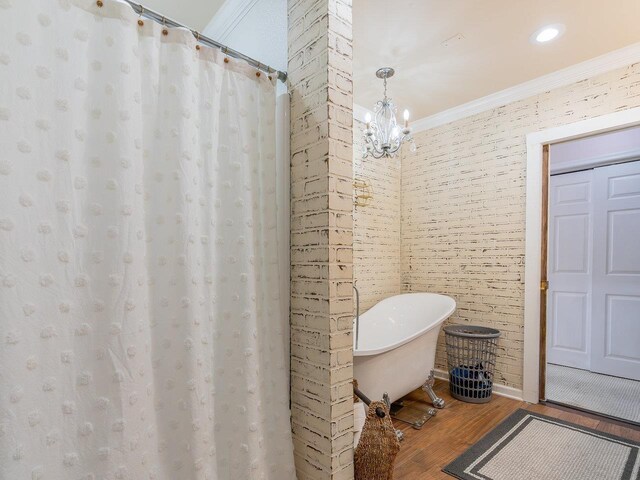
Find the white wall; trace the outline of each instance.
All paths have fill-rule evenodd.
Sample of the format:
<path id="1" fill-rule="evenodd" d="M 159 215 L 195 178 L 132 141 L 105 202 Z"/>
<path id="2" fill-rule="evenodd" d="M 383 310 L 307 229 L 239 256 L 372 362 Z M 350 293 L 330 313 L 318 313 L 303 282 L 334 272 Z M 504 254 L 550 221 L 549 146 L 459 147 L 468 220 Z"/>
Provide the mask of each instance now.
<path id="1" fill-rule="evenodd" d="M 403 154 L 401 174 L 402 244 L 401 255 L 404 292 L 439 292 L 455 297 L 458 308 L 450 320 L 455 323 L 485 325 L 501 330 L 495 382 L 513 389 L 512 394 L 523 387 L 524 350 L 525 256 L 526 230 L 540 233 L 539 222 L 525 230 L 526 205 L 540 203 L 526 196 L 526 180 L 536 174 L 527 168 L 527 134 L 640 106 L 640 62 L 589 79 L 554 89 L 415 134 L 417 152 Z M 446 369 L 444 341 L 441 337 L 437 353 L 437 368 Z"/>
<path id="2" fill-rule="evenodd" d="M 287 2 L 283 0 L 227 0 L 203 31 L 205 35 L 229 47 L 272 67 L 282 71 L 287 71 Z M 282 82 L 278 82 L 278 93 L 285 93 L 286 89 Z"/>
<path id="3" fill-rule="evenodd" d="M 353 138 L 353 171 L 354 179 L 367 181 L 371 187 L 373 197 L 367 206 L 353 206 L 353 280 L 360 292 L 360 314 L 364 312 L 383 299 L 401 293 L 401 164 L 400 157 L 376 159 L 372 157 L 362 158 L 364 123 L 354 117 Z"/>
<path id="4" fill-rule="evenodd" d="M 182 0 L 178 1 L 174 0 L 134 0 L 138 3 L 142 3 L 147 8 L 155 11 L 173 20 L 183 24 L 192 29 L 201 31 L 207 24 L 210 19 L 222 5 L 223 0 Z"/>

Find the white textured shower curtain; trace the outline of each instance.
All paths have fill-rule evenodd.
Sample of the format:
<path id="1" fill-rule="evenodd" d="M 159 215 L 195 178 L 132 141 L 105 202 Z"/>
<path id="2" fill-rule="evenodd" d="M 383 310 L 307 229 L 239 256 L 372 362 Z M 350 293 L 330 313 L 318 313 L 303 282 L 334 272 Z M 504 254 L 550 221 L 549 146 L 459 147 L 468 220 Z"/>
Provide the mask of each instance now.
<path id="1" fill-rule="evenodd" d="M 222 52 L 204 47 L 198 49 L 191 33 L 139 19 L 128 5 L 111 0 L 0 0 L 0 478 L 4 480 L 180 480 L 295 479 L 289 420 L 286 315 L 280 307 L 276 236 L 275 92 L 273 82 L 243 62 L 232 59 L 226 64 Z"/>

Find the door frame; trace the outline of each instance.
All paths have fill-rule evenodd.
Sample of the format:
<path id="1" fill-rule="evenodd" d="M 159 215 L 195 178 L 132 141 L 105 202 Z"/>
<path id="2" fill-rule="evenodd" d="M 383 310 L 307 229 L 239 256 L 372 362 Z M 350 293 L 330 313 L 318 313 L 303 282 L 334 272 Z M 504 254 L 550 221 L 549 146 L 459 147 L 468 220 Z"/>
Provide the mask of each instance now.
<path id="1" fill-rule="evenodd" d="M 544 398 L 546 367 L 542 363 L 546 357 L 546 290 L 541 289 L 541 282 L 547 279 L 546 263 L 547 257 L 549 160 L 545 152 L 545 145 L 566 141 L 619 129 L 640 125 L 640 107 L 637 107 L 537 132 L 526 135 L 527 150 L 525 240 L 524 354 L 523 367 L 523 399 L 528 402 L 535 403 Z"/>

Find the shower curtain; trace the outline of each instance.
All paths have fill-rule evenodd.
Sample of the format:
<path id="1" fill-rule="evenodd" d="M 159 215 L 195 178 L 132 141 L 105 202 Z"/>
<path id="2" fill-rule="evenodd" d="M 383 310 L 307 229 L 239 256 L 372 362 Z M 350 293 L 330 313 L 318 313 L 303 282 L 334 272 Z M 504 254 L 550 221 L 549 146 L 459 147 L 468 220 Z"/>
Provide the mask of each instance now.
<path id="1" fill-rule="evenodd" d="M 198 47 L 191 33 L 139 18 L 128 5 L 112 0 L 0 0 L 0 478 L 10 480 L 178 480 L 295 479 L 289 417 L 286 318 L 279 301 L 276 225 L 275 82 L 248 65 L 211 48 Z"/>

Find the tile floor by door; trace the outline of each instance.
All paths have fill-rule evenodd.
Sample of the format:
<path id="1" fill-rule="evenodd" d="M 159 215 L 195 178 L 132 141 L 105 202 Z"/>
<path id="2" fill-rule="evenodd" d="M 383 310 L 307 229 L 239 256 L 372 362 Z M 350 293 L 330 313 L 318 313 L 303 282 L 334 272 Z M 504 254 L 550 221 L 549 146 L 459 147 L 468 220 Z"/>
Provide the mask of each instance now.
<path id="1" fill-rule="evenodd" d="M 547 364 L 546 396 L 548 400 L 635 423 L 640 425 L 640 381 L 605 375 L 584 370 L 551 364 Z"/>
<path id="2" fill-rule="evenodd" d="M 640 442 L 640 427 L 627 426 L 598 417 L 563 408 L 545 405 L 535 405 L 494 395 L 490 403 L 481 405 L 470 404 L 453 399 L 448 392 L 448 383 L 441 381 L 436 382 L 436 393 L 447 401 L 445 409 L 438 411 L 437 415 L 426 423 L 421 430 L 415 430 L 410 426 L 394 422 L 405 434 L 405 439 L 402 444 L 396 463 L 394 478 L 400 480 L 449 480 L 453 478 L 440 470 L 457 457 L 516 410 L 522 408 Z M 411 401 L 419 402 L 428 407 L 426 396 L 423 392 L 417 390 L 407 397 Z"/>

